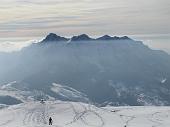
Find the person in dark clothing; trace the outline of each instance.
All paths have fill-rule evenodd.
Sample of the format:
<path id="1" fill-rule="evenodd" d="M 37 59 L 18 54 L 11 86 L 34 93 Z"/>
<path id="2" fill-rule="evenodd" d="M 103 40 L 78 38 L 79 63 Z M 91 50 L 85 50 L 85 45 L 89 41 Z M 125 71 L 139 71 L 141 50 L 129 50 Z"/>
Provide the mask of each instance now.
<path id="1" fill-rule="evenodd" d="M 52 121 L 53 123 L 51 116 L 49 119 L 49 125 L 52 125 Z"/>

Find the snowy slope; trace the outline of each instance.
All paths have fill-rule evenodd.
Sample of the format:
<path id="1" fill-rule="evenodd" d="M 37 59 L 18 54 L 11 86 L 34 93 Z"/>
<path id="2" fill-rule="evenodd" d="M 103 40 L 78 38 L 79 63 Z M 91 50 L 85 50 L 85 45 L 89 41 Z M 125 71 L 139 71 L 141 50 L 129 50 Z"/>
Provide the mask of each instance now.
<path id="1" fill-rule="evenodd" d="M 67 99 L 68 100 L 76 101 L 87 102 L 89 101 L 87 97 L 88 96 L 70 87 L 54 83 L 53 82 L 51 89 L 51 90 L 57 94 L 58 95 L 62 97 Z"/>
<path id="2" fill-rule="evenodd" d="M 51 116 L 53 119 L 53 127 L 124 127 L 125 125 L 128 127 L 170 127 L 170 107 L 111 107 L 99 108 L 92 105 L 76 102 L 51 101 L 45 102 L 45 105 L 38 102 L 30 101 L 32 102 L 27 102 L 22 104 L 6 107 L 0 109 L 0 127 L 45 127 L 49 126 L 48 123 L 48 118 Z"/>
<path id="3" fill-rule="evenodd" d="M 47 95 L 41 91 L 35 90 L 30 90 L 21 83 L 16 81 L 12 81 L 14 82 L 11 82 L 7 84 L 0 86 L 0 97 L 3 96 L 9 96 L 13 98 L 21 101 L 22 102 L 26 102 L 34 100 L 37 100 L 35 99 L 39 96 L 43 96 L 44 98 L 48 98 L 49 100 L 53 99 L 55 98 L 53 98 L 48 95 Z M 1 101 L 0 103 L 1 105 Z M 4 104 L 3 102 L 2 104 Z"/>
<path id="4" fill-rule="evenodd" d="M 57 99 L 61 100 L 62 99 L 72 101 L 85 102 L 89 102 L 87 95 L 84 94 L 78 91 L 77 90 L 67 86 L 58 84 L 56 83 L 52 83 L 52 85 L 50 87 L 51 93 L 52 91 L 54 95 L 55 93 L 55 97 L 51 96 L 43 91 L 34 89 L 35 90 L 30 89 L 22 83 L 15 81 L 14 81 L 7 84 L 0 86 L 0 104 L 6 104 L 1 101 L 1 97 L 5 97 L 3 98 L 7 100 L 8 104 L 9 103 L 7 99 L 5 98 L 10 97 L 15 100 L 16 99 L 22 102 L 26 102 L 30 101 L 37 100 L 40 98 L 42 99 L 42 98 L 46 100 L 53 100 Z"/>

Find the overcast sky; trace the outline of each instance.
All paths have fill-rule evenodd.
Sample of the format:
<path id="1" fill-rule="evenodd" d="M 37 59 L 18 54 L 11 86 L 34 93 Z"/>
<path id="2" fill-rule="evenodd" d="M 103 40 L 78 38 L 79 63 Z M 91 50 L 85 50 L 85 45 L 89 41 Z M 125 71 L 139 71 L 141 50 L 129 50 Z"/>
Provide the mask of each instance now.
<path id="1" fill-rule="evenodd" d="M 44 36 L 50 32 L 54 32 L 64 36 L 70 36 L 79 34 L 84 33 L 90 34 L 92 36 L 105 34 L 116 35 L 142 34 L 170 34 L 170 0 L 0 0 L 0 38 L 11 37 L 37 37 Z"/>

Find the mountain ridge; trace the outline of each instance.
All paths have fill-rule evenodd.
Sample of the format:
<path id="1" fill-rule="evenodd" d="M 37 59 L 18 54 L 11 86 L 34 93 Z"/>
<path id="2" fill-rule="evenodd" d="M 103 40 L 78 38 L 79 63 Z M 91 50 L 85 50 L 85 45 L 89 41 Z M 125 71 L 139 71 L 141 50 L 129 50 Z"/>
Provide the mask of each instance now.
<path id="1" fill-rule="evenodd" d="M 96 38 L 93 38 L 86 34 L 82 34 L 75 36 L 74 36 L 70 38 L 63 37 L 58 35 L 54 33 L 50 33 L 44 38 L 46 39 L 42 39 L 44 40 L 40 42 L 45 43 L 50 42 L 54 42 L 65 41 L 63 42 L 70 41 L 70 42 L 77 41 L 104 41 L 104 40 L 106 41 L 113 40 L 111 41 L 116 40 L 133 40 L 127 36 L 123 36 L 121 37 L 115 36 L 113 37 L 108 35 L 104 35 L 100 37 Z"/>
<path id="2" fill-rule="evenodd" d="M 42 40 L 42 43 L 52 42 L 59 41 L 68 41 L 70 39 L 63 37 L 59 36 L 53 33 L 49 33 L 45 38 L 45 39 Z"/>

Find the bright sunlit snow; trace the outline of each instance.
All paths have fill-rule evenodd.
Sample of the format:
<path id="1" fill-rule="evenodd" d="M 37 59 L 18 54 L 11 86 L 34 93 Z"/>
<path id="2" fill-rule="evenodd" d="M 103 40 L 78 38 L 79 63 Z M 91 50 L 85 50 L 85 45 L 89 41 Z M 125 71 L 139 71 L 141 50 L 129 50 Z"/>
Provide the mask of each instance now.
<path id="1" fill-rule="evenodd" d="M 42 104 L 39 102 L 29 102 L 0 109 L 0 126 L 3 127 L 44 127 L 49 126 L 48 121 L 49 117 L 53 117 L 53 123 L 52 127 L 124 127 L 125 125 L 128 127 L 169 127 L 170 123 L 170 107 L 111 107 L 99 108 L 92 105 L 76 102 L 49 101 Z"/>

